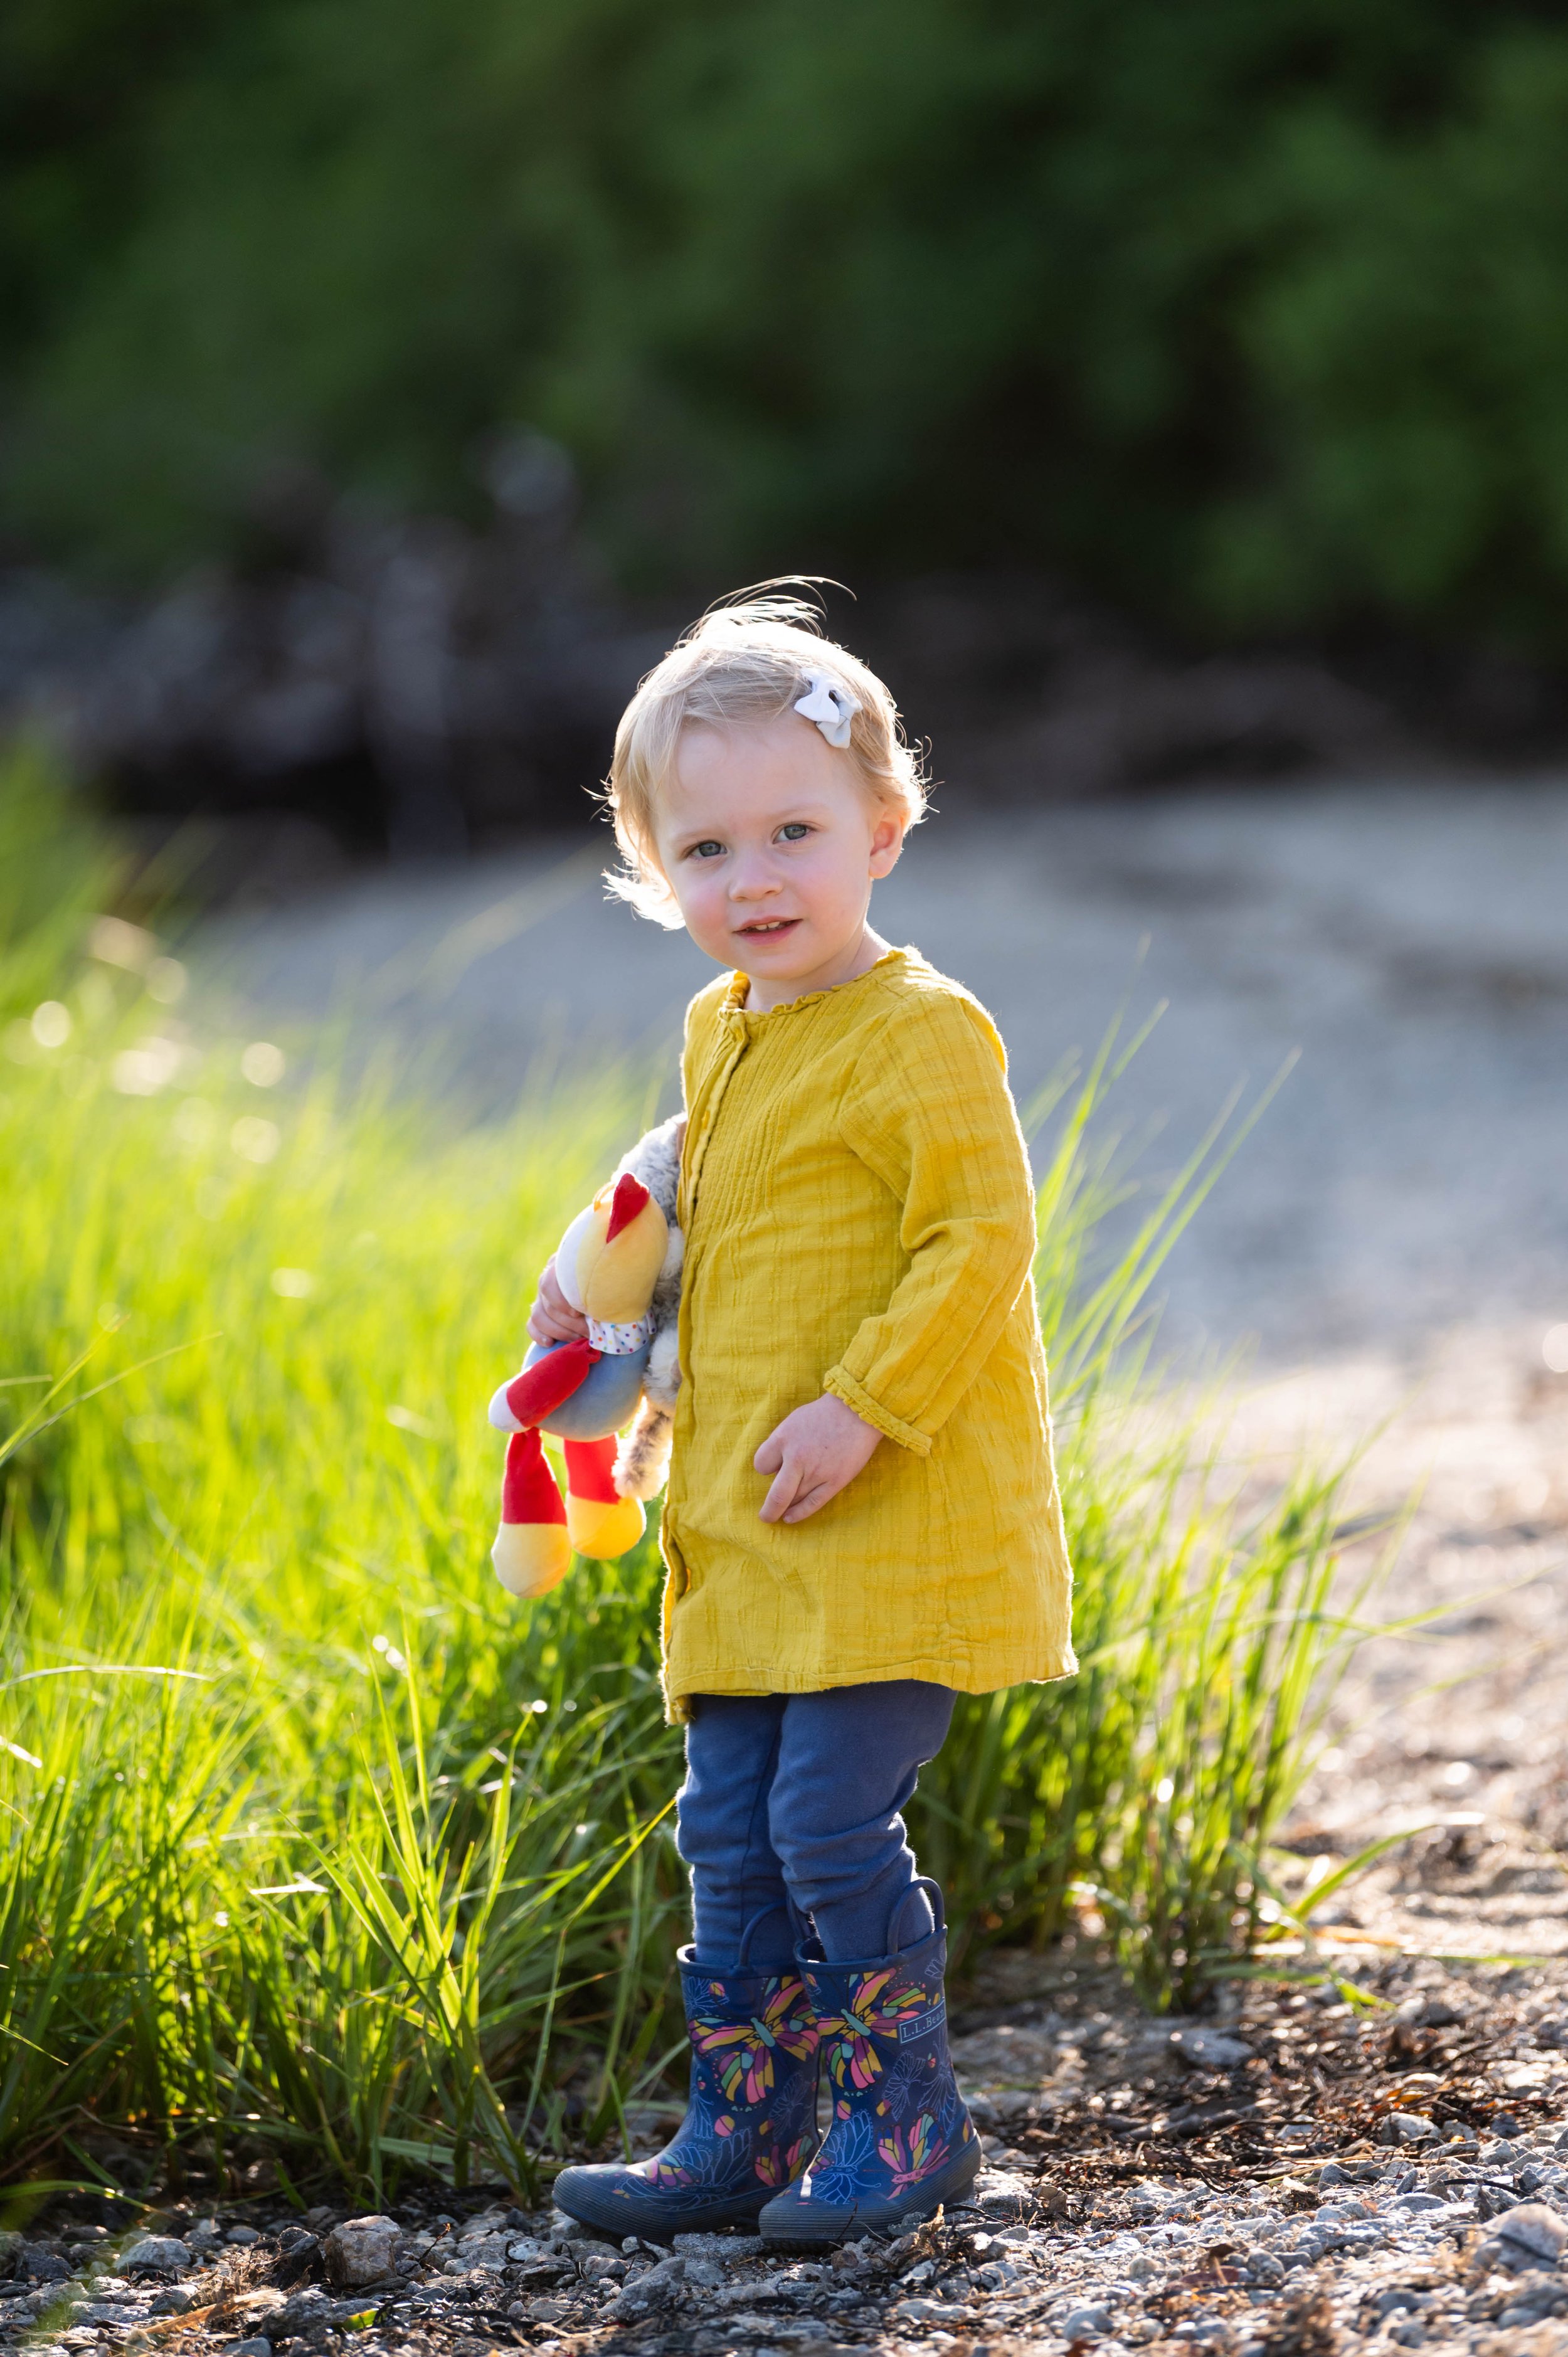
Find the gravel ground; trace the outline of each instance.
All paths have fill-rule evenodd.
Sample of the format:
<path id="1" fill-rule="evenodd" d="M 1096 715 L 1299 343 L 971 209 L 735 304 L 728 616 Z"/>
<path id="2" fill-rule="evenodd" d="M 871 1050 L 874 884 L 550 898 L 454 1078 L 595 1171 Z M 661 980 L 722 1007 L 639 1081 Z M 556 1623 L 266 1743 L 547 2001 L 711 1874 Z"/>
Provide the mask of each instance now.
<path id="1" fill-rule="evenodd" d="M 144 2215 L 129 2238 L 59 2212 L 5 2240 L 4 2339 L 41 2353 L 177 2348 L 193 2357 L 478 2357 L 510 2349 L 651 2357 L 766 2357 L 768 2352 L 1090 2352 L 1214 2350 L 1217 2357 L 1329 2357 L 1341 2347 L 1463 2349 L 1477 2357 L 1558 2357 L 1568 2338 L 1568 1978 L 1561 1970 L 1385 1961 L 1353 2007 L 1336 1986 L 1247 1988 L 1202 2022 L 1154 2022 L 1129 2010 L 1103 1973 L 1003 1954 L 958 2018 L 954 2052 L 986 2136 L 988 2164 L 965 2208 L 912 2231 L 800 2262 L 739 2233 L 612 2246 L 553 2212 L 518 2210 L 503 2192 L 444 2197 L 355 2222 L 327 2206 L 279 2215 L 263 2200 L 211 2213 L 189 2202 Z"/>

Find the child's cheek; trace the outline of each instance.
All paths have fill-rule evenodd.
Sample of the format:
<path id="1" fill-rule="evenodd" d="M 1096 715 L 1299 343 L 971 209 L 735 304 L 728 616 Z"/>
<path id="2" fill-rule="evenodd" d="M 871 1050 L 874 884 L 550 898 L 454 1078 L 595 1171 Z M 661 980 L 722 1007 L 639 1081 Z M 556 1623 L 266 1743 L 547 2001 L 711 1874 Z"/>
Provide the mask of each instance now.
<path id="1" fill-rule="evenodd" d="M 700 946 L 712 948 L 717 943 L 716 954 L 725 955 L 727 943 L 725 895 L 722 886 L 713 879 L 704 879 L 682 888 L 682 907 L 688 929 Z"/>

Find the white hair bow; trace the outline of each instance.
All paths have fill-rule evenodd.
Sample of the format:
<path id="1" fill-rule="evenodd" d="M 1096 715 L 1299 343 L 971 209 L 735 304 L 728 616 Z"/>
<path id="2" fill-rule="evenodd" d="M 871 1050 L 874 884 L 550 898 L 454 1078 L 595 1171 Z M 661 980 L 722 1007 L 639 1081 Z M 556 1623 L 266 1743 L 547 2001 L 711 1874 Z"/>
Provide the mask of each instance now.
<path id="1" fill-rule="evenodd" d="M 815 724 L 828 743 L 836 749 L 846 749 L 851 742 L 851 722 L 861 707 L 859 699 L 845 686 L 823 671 L 811 670 L 804 674 L 810 693 L 793 705 L 793 711 Z"/>

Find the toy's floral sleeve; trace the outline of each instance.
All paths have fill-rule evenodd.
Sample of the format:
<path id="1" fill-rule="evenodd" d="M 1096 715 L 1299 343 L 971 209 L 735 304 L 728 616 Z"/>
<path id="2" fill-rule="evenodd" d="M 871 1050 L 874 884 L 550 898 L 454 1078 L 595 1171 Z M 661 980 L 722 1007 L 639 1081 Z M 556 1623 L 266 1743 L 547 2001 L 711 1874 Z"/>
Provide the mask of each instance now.
<path id="1" fill-rule="evenodd" d="M 1026 1151 L 1006 1082 L 1003 1044 L 982 1010 L 968 999 L 946 995 L 898 1013 L 868 1041 L 839 1118 L 843 1139 L 901 1202 L 900 1243 L 909 1263 L 883 1312 L 864 1319 L 839 1362 L 825 1373 L 824 1386 L 892 1440 L 918 1454 L 929 1453 L 933 1438 L 995 1346 L 1031 1271 L 1036 1243 L 1035 1200 Z"/>

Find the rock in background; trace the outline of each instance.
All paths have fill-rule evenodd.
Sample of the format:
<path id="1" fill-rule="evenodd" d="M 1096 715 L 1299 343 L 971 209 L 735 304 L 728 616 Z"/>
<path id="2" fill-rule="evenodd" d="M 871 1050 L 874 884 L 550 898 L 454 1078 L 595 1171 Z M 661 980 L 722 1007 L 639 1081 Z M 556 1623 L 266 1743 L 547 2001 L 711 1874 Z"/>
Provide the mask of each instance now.
<path id="1" fill-rule="evenodd" d="M 493 514 L 482 528 L 449 518 L 371 511 L 304 478 L 276 484 L 258 520 L 256 559 L 248 569 L 203 567 L 143 606 L 92 598 L 32 569 L 0 575 L 0 716 L 42 723 L 129 813 L 174 816 L 197 810 L 235 819 L 292 813 L 354 849 L 386 846 L 403 859 L 457 854 L 489 834 L 559 814 L 575 789 L 602 773 L 616 719 L 641 671 L 662 651 L 668 634 L 637 628 L 600 581 L 575 530 L 576 485 L 565 454 L 539 436 L 515 435 L 494 446 L 485 461 Z"/>
<path id="2" fill-rule="evenodd" d="M 0 727 L 41 722 L 124 813 L 164 824 L 197 812 L 224 823 L 211 889 L 314 882 L 346 853 L 388 850 L 405 862 L 454 855 L 575 817 L 607 768 L 617 719 L 634 684 L 721 584 L 639 607 L 616 591 L 579 528 L 577 487 L 566 453 L 542 436 L 521 430 L 496 439 L 479 460 L 489 513 L 472 520 L 373 510 L 303 474 L 276 478 L 257 502 L 247 563 L 199 568 L 141 602 L 92 594 L 24 565 L 0 571 Z M 1422 768 L 1481 746 L 1500 759 L 1538 757 L 1568 740 L 1568 697 L 1554 677 L 1476 651 L 1389 647 L 1343 655 L 1277 646 L 1219 651 L 1175 644 L 1040 575 L 999 572 L 869 586 L 858 603 L 829 590 L 829 627 L 884 671 L 942 776 L 993 804 L 1157 791 L 1178 782 Z"/>

